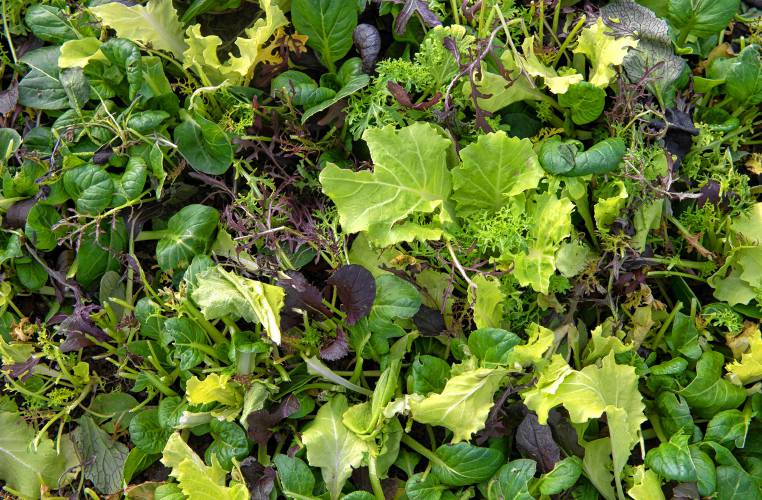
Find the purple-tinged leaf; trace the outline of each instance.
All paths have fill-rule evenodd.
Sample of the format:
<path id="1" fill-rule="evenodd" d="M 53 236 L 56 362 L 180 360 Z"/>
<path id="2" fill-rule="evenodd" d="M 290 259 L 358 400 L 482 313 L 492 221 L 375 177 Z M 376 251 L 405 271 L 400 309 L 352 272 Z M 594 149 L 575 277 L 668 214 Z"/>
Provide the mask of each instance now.
<path id="1" fill-rule="evenodd" d="M 413 322 L 420 333 L 424 336 L 437 336 L 446 330 L 446 326 L 443 316 L 439 310 L 422 305 L 413 318 Z"/>
<path id="2" fill-rule="evenodd" d="M 272 411 L 264 410 L 260 410 L 250 413 L 247 417 L 248 431 L 248 435 L 251 440 L 257 442 L 260 446 L 265 446 L 273 433 L 272 429 L 290 415 L 299 410 L 300 406 L 298 399 L 294 395 L 289 395 Z"/>
<path id="3" fill-rule="evenodd" d="M 341 310 L 347 314 L 346 323 L 351 326 L 369 314 L 376 295 L 376 285 L 372 274 L 366 269 L 358 265 L 344 265 L 337 269 L 327 281 L 328 285 L 333 285 L 341 302 Z"/>
<path id="4" fill-rule="evenodd" d="M 10 373 L 9 373 L 12 378 L 19 379 L 19 378 L 23 381 L 27 379 L 32 373 L 33 368 L 40 363 L 40 358 L 31 355 L 28 359 L 22 362 L 13 364 L 8 367 Z"/>
<path id="5" fill-rule="evenodd" d="M 323 298 L 319 290 L 313 285 L 300 273 L 296 271 L 290 271 L 285 278 L 280 279 L 277 284 L 285 290 L 284 307 L 281 314 L 281 328 L 285 331 L 302 323 L 302 315 L 299 311 L 305 311 L 311 315 L 318 314 L 329 317 L 333 314 L 322 302 Z"/>
<path id="6" fill-rule="evenodd" d="M 425 101 L 418 103 L 414 103 L 405 88 L 393 81 L 389 80 L 387 83 L 387 88 L 401 106 L 417 110 L 425 110 L 436 104 L 440 101 L 442 96 L 441 92 L 437 92 L 433 97 Z"/>
<path id="7" fill-rule="evenodd" d="M 536 461 L 542 472 L 548 472 L 552 470 L 555 465 L 560 459 L 560 449 L 553 437 L 550 426 L 540 424 L 537 417 L 534 413 L 527 413 L 517 430 L 516 435 L 516 442 L 518 450 L 524 455 Z"/>
<path id="8" fill-rule="evenodd" d="M 88 335 L 94 338 L 98 341 L 107 341 L 111 338 L 91 320 L 90 315 L 100 309 L 98 305 L 89 305 L 87 306 L 77 305 L 71 315 L 64 318 L 60 321 L 59 329 L 59 333 L 64 334 L 66 338 L 59 348 L 64 353 L 78 350 L 95 344 L 88 338 Z M 53 324 L 59 322 L 57 317 L 50 321 Z"/>
<path id="9" fill-rule="evenodd" d="M 349 349 L 346 337 L 344 332 L 341 328 L 337 328 L 337 336 L 332 342 L 324 347 L 320 351 L 320 357 L 327 361 L 335 361 L 342 358 L 348 354 Z"/>
<path id="10" fill-rule="evenodd" d="M 18 82 L 14 79 L 6 90 L 0 91 L 0 115 L 9 113 L 15 109 L 17 104 L 19 95 L 18 88 Z"/>
<path id="11" fill-rule="evenodd" d="M 276 475 L 275 470 L 271 467 L 264 467 L 253 457 L 246 457 L 240 464 L 240 469 L 250 494 L 251 500 L 268 500 L 273 488 Z"/>
<path id="12" fill-rule="evenodd" d="M 429 9 L 427 2 L 420 0 L 385 0 L 392 3 L 404 5 L 394 21 L 394 30 L 397 35 L 401 36 L 405 33 L 408 23 L 414 14 L 417 15 L 423 24 L 429 27 L 441 26 L 442 22 L 434 12 Z"/>

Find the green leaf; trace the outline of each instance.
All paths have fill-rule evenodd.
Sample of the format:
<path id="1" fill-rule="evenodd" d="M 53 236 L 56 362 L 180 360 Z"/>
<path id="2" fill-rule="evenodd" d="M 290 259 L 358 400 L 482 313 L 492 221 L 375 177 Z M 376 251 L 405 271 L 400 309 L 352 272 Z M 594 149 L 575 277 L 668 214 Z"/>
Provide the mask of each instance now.
<path id="1" fill-rule="evenodd" d="M 733 98 L 742 106 L 755 106 L 762 103 L 762 54 L 758 45 L 749 45 L 742 50 L 726 67 L 725 81 L 725 87 L 727 94 Z"/>
<path id="2" fill-rule="evenodd" d="M 499 279 L 478 274 L 472 280 L 477 289 L 469 288 L 468 293 L 468 302 L 473 305 L 473 314 L 474 322 L 478 328 L 500 328 L 503 317 L 503 304 L 506 298 L 501 289 Z"/>
<path id="3" fill-rule="evenodd" d="M 243 406 L 244 395 L 242 387 L 236 382 L 230 380 L 231 376 L 227 374 L 220 374 L 211 373 L 201 382 L 195 375 L 186 382 L 186 396 L 190 404 L 194 405 L 219 404 L 222 408 L 212 409 L 211 414 L 219 419 L 232 420 L 239 414 Z"/>
<path id="4" fill-rule="evenodd" d="M 584 125 L 592 122 L 598 118 L 603 111 L 606 97 L 606 92 L 602 89 L 588 82 L 583 81 L 570 86 L 567 92 L 558 96 L 559 105 L 570 109 L 572 121 L 578 125 Z"/>
<path id="5" fill-rule="evenodd" d="M 504 462 L 504 456 L 499 450 L 474 446 L 464 442 L 454 444 L 443 445 L 436 449 L 437 460 L 433 462 L 432 473 L 442 483 L 453 486 L 465 486 L 482 482 L 491 478 Z"/>
<path id="6" fill-rule="evenodd" d="M 420 401 L 410 400 L 410 407 L 412 418 L 420 423 L 443 426 L 453 431 L 452 443 L 470 439 L 472 434 L 484 428 L 489 411 L 493 405 L 493 395 L 500 386 L 506 374 L 505 370 L 495 369 L 480 368 L 473 370 L 467 371 L 448 380 L 441 394 L 434 394 Z"/>
<path id="7" fill-rule="evenodd" d="M 59 77 L 61 84 L 66 92 L 70 107 L 74 109 L 79 110 L 86 104 L 90 96 L 90 84 L 81 68 L 68 68 L 60 72 Z"/>
<path id="8" fill-rule="evenodd" d="M 5 411 L 0 411 L 0 480 L 4 481 L 6 486 L 29 498 L 40 498 L 40 488 L 42 484 L 52 489 L 58 488 L 59 480 L 67 467 L 65 456 L 56 453 L 53 441 L 44 436 L 35 450 L 30 448 L 35 438 L 36 431 L 25 422 L 19 415 Z"/>
<path id="9" fill-rule="evenodd" d="M 444 389 L 446 382 L 450 377 L 450 365 L 445 361 L 439 358 L 428 355 L 420 355 L 415 358 L 411 367 L 412 387 L 412 391 L 417 394 L 426 395 L 430 393 L 440 393 Z"/>
<path id="10" fill-rule="evenodd" d="M 65 109 L 69 107 L 69 100 L 65 90 L 59 79 L 60 75 L 58 65 L 58 61 L 60 50 L 58 46 L 49 46 L 30 51 L 20 58 L 20 62 L 29 66 L 30 70 L 19 83 L 18 90 L 19 96 L 18 101 L 20 105 L 42 110 L 54 110 Z"/>
<path id="11" fill-rule="evenodd" d="M 405 484 L 405 493 L 410 500 L 439 500 L 446 491 L 451 488 L 447 485 L 443 484 L 432 474 L 424 475 L 424 473 L 418 473 L 411 476 Z"/>
<path id="12" fill-rule="evenodd" d="M 536 469 L 536 462 L 529 459 L 518 459 L 507 463 L 501 467 L 492 479 L 488 482 L 486 495 L 488 500 L 531 500 L 534 498 L 529 492 L 529 483 L 534 477 Z"/>
<path id="13" fill-rule="evenodd" d="M 127 248 L 127 232 L 124 220 L 118 219 L 114 225 L 107 223 L 101 223 L 99 228 L 92 226 L 86 230 L 82 236 L 75 259 L 77 265 L 75 277 L 84 287 L 89 287 L 97 281 L 106 271 L 115 271 L 121 268 L 120 259 L 121 255 Z"/>
<path id="14" fill-rule="evenodd" d="M 318 104 L 331 98 L 336 95 L 336 91 L 332 89 L 318 86 L 317 82 L 305 73 L 295 70 L 287 70 L 273 79 L 271 83 L 271 92 L 274 96 L 279 92 L 283 92 L 289 96 L 293 105 L 304 107 L 309 107 Z"/>
<path id="15" fill-rule="evenodd" d="M 724 265 L 713 274 L 707 281 L 714 289 L 714 296 L 719 300 L 726 302 L 730 305 L 747 304 L 758 296 L 758 290 L 762 289 L 762 246 L 753 246 L 749 247 L 736 247 L 726 258 Z"/>
<path id="16" fill-rule="evenodd" d="M 744 411 L 744 412 L 734 409 L 722 411 L 714 416 L 707 425 L 704 441 L 714 441 L 732 449 L 732 444 L 740 448 L 744 448 L 751 421 L 751 413 Z"/>
<path id="17" fill-rule="evenodd" d="M 703 353 L 696 366 L 696 376 L 693 381 L 679 392 L 698 416 L 709 418 L 724 410 L 736 408 L 746 400 L 746 393 L 743 388 L 735 385 L 728 381 L 721 378 L 722 367 L 724 362 L 723 354 L 713 351 Z"/>
<path id="18" fill-rule="evenodd" d="M 22 143 L 22 139 L 18 132 L 11 128 L 0 128 L 0 165 L 5 163 L 18 149 Z"/>
<path id="19" fill-rule="evenodd" d="M 294 498 L 311 497 L 315 484 L 315 479 L 309 467 L 300 459 L 296 457 L 291 457 L 282 454 L 278 454 L 273 458 L 284 495 L 288 498 Z"/>
<path id="20" fill-rule="evenodd" d="M 148 175 L 148 168 L 144 159 L 139 156 L 134 156 L 129 159 L 124 172 L 121 176 L 114 178 L 114 194 L 112 200 L 111 205 L 118 206 L 125 204 L 138 198 L 143 191 Z"/>
<path id="21" fill-rule="evenodd" d="M 754 333 L 748 341 L 748 350 L 741 354 L 740 361 L 736 360 L 726 365 L 726 369 L 730 380 L 738 385 L 744 385 L 762 380 L 762 336 L 757 328 Z"/>
<path id="22" fill-rule="evenodd" d="M 726 465 L 722 465 L 716 468 L 717 484 L 717 494 L 716 498 L 719 500 L 729 500 L 741 498 L 748 500 L 758 500 L 762 498 L 757 481 L 745 471 L 739 467 Z"/>
<path id="23" fill-rule="evenodd" d="M 422 301 L 421 295 L 414 285 L 394 275 L 382 275 L 376 278 L 376 296 L 371 311 L 371 317 L 377 319 L 388 321 L 411 318 L 417 313 L 420 308 Z"/>
<path id="24" fill-rule="evenodd" d="M 525 367 L 530 366 L 539 362 L 554 343 L 555 335 L 553 331 L 535 323 L 531 323 L 525 330 L 528 339 L 526 343 L 517 345 L 509 352 L 506 360 L 508 365 L 515 368 L 516 365 Z"/>
<path id="25" fill-rule="evenodd" d="M 110 176 L 103 167 L 88 163 L 67 171 L 64 175 L 63 181 L 66 192 L 75 202 L 76 208 L 79 213 L 87 215 L 94 215 L 98 214 L 110 206 L 114 192 L 114 183 Z"/>
<path id="26" fill-rule="evenodd" d="M 128 99 L 134 100 L 143 83 L 143 76 L 142 59 L 139 48 L 132 41 L 125 39 L 113 39 L 113 38 L 101 45 L 100 50 L 110 62 L 114 66 L 124 71 L 128 85 Z"/>
<path id="27" fill-rule="evenodd" d="M 497 210 L 504 206 L 507 198 L 537 187 L 540 180 L 544 175 L 530 141 L 508 136 L 502 131 L 479 136 L 476 142 L 470 144 L 461 151 L 462 165 L 452 170 L 454 194 L 452 198 L 456 201 L 458 216 L 465 217 L 481 209 Z"/>
<path id="28" fill-rule="evenodd" d="M 331 198 L 337 207 L 342 228 L 349 233 L 368 231 L 371 242 L 382 244 L 390 244 L 389 232 L 394 224 L 405 221 L 412 214 L 429 214 L 443 207 L 450 193 L 450 176 L 447 166 L 447 152 L 451 145 L 434 127 L 428 124 L 418 122 L 410 126 L 400 129 L 389 126 L 377 129 L 368 129 L 363 136 L 368 145 L 374 164 L 374 171 L 353 172 L 330 164 L 319 175 L 324 193 Z"/>
<path id="29" fill-rule="evenodd" d="M 68 40 L 72 40 L 78 38 L 77 32 L 73 28 L 66 20 L 67 14 L 57 7 L 50 5 L 41 5 L 33 5 L 26 11 L 25 18 L 25 23 L 36 37 L 44 41 L 59 44 Z"/>
<path id="30" fill-rule="evenodd" d="M 362 89 L 368 85 L 370 81 L 370 77 L 366 74 L 362 73 L 354 76 L 336 92 L 333 96 L 314 105 L 305 110 L 301 119 L 302 124 L 306 123 L 311 117 L 337 103 Z M 343 65 L 344 67 L 349 61 Z"/>
<path id="31" fill-rule="evenodd" d="M 61 220 L 61 216 L 55 208 L 47 205 L 43 205 L 38 202 L 30 210 L 26 220 L 24 232 L 34 246 L 41 251 L 48 251 L 54 249 L 58 244 L 58 238 L 63 236 L 65 230 L 55 227 Z"/>
<path id="32" fill-rule="evenodd" d="M 212 242 L 219 220 L 219 212 L 211 207 L 198 204 L 192 204 L 184 207 L 169 219 L 166 232 L 158 242 L 156 250 L 158 264 L 161 269 L 168 272 L 186 268 L 195 256 L 206 252 Z"/>
<path id="33" fill-rule="evenodd" d="M 627 492 L 634 500 L 664 500 L 665 497 L 661 487 L 661 480 L 655 472 L 647 469 L 642 465 L 634 467 L 632 486 Z"/>
<path id="34" fill-rule="evenodd" d="M 667 442 L 662 443 L 656 448 L 649 450 L 645 460 L 645 465 L 666 479 L 681 482 L 693 482 L 698 480 L 698 469 L 694 459 L 693 449 L 697 451 L 697 456 L 703 462 L 707 460 L 711 461 L 705 453 L 688 446 L 689 436 L 682 434 L 676 434 Z"/>
<path id="35" fill-rule="evenodd" d="M 206 450 L 205 455 L 206 462 L 212 462 L 213 457 L 217 460 L 222 468 L 226 470 L 231 470 L 235 459 L 238 463 L 249 455 L 250 449 L 249 443 L 245 430 L 235 422 L 223 421 L 217 419 L 213 419 L 210 423 L 210 433 L 214 440 Z"/>
<path id="36" fill-rule="evenodd" d="M 341 491 L 345 483 L 351 474 L 352 469 L 358 468 L 362 463 L 364 454 L 369 452 L 368 444 L 346 428 L 342 421 L 342 415 L 347 409 L 347 401 L 344 395 L 337 395 L 320 408 L 313 422 L 302 434 L 302 440 L 307 450 L 307 459 L 311 466 L 320 468 L 331 499 L 336 500 L 341 496 Z"/>
<path id="37" fill-rule="evenodd" d="M 180 369 L 187 370 L 193 368 L 202 362 L 208 347 L 206 336 L 203 329 L 198 324 L 186 317 L 168 319 L 165 323 L 165 334 L 173 341 L 175 348 L 173 354 L 174 358 L 180 360 Z"/>
<path id="38" fill-rule="evenodd" d="M 281 339 L 280 324 L 280 313 L 284 304 L 285 293 L 283 288 L 242 277 L 234 273 L 226 271 L 221 266 L 216 266 L 198 274 L 196 278 L 197 285 L 192 293 L 193 300 L 199 305 L 204 316 L 210 320 L 228 317 L 235 319 L 241 318 L 249 322 L 262 324 L 269 337 L 278 345 Z"/>
<path id="39" fill-rule="evenodd" d="M 341 0 L 292 0 L 291 10 L 293 23 L 298 33 L 308 35 L 307 45 L 316 51 L 323 63 L 331 72 L 335 72 L 335 63 L 346 55 L 352 46 L 352 34 L 357 24 L 357 8 L 355 3 Z"/>
<path id="40" fill-rule="evenodd" d="M 557 135 L 543 142 L 540 150 L 539 157 L 540 165 L 548 172 L 554 175 L 573 177 L 592 174 L 597 175 L 609 172 L 617 168 L 623 157 L 626 149 L 624 141 L 620 138 L 609 138 L 597 143 L 588 150 L 583 152 L 582 142 L 572 139 L 564 141 Z"/>
<path id="41" fill-rule="evenodd" d="M 166 429 L 160 424 L 159 417 L 159 413 L 157 409 L 154 408 L 150 409 L 145 409 L 135 415 L 131 420 L 129 426 L 130 437 L 135 446 L 144 453 L 149 454 L 156 454 L 161 452 L 171 433 L 171 429 Z"/>
<path id="42" fill-rule="evenodd" d="M 570 456 L 556 463 L 553 469 L 541 477 L 538 484 L 539 491 L 544 495 L 555 495 L 571 489 L 578 480 L 582 472 L 582 464 L 580 459 L 575 456 Z"/>
<path id="43" fill-rule="evenodd" d="M 129 6 L 116 2 L 105 3 L 89 9 L 107 26 L 115 30 L 121 39 L 139 41 L 158 50 L 165 50 L 171 52 L 177 59 L 182 60 L 183 54 L 187 47 L 183 37 L 183 29 L 171 0 L 150 0 L 146 5 L 137 4 Z"/>
<path id="44" fill-rule="evenodd" d="M 738 11 L 740 0 L 668 0 L 667 18 L 673 28 L 676 28 L 678 44 L 682 44 L 689 35 L 697 37 L 706 37 L 717 34 L 721 30 L 725 28 L 729 22 Z"/>
<path id="45" fill-rule="evenodd" d="M 617 37 L 612 36 L 612 30 L 605 25 L 603 20 L 600 16 L 594 25 L 582 30 L 578 39 L 578 43 L 573 53 L 585 54 L 592 64 L 588 80 L 594 86 L 603 88 L 607 87 L 616 74 L 613 67 L 621 65 L 630 48 L 637 47 L 638 43 L 633 37 L 625 36 Z"/>
<path id="46" fill-rule="evenodd" d="M 58 68 L 63 69 L 75 67 L 84 68 L 90 60 L 97 59 L 104 60 L 105 56 L 99 51 L 102 44 L 100 40 L 94 37 L 86 37 L 79 39 L 75 39 L 67 41 L 61 45 L 58 60 Z"/>
<path id="47" fill-rule="evenodd" d="M 628 193 L 624 183 L 620 180 L 616 180 L 607 185 L 606 188 L 602 189 L 598 199 L 594 207 L 594 218 L 597 226 L 600 231 L 608 231 L 608 227 L 614 222 L 626 205 L 626 201 L 628 197 Z"/>
<path id="48" fill-rule="evenodd" d="M 226 471 L 214 460 L 212 466 L 207 466 L 182 439 L 178 433 L 173 433 L 164 448 L 161 462 L 172 469 L 170 475 L 176 479 L 183 493 L 188 500 L 246 500 L 250 499 L 247 487 L 243 484 L 234 480 L 226 487 Z"/>
<path id="49" fill-rule="evenodd" d="M 484 367 L 489 368 L 495 368 L 499 366 L 506 366 L 510 363 L 512 350 L 516 346 L 521 343 L 521 339 L 516 335 L 511 332 L 496 328 L 482 328 L 471 333 L 468 338 L 468 343 L 469 351 L 481 361 Z"/>
<path id="50" fill-rule="evenodd" d="M 72 437 L 84 465 L 84 477 L 92 483 L 98 491 L 108 494 L 115 493 L 121 489 L 124 480 L 123 469 L 128 453 L 127 446 L 113 439 L 110 435 L 100 428 L 96 424 L 90 416 L 84 415 L 77 420 L 79 425 L 72 433 Z"/>
<path id="51" fill-rule="evenodd" d="M 196 113 L 191 114 L 186 112 L 182 112 L 183 122 L 175 128 L 174 139 L 179 151 L 192 167 L 201 172 L 212 175 L 220 175 L 225 173 L 232 164 L 233 156 L 233 150 L 229 138 L 223 129 L 217 124 L 204 118 Z"/>

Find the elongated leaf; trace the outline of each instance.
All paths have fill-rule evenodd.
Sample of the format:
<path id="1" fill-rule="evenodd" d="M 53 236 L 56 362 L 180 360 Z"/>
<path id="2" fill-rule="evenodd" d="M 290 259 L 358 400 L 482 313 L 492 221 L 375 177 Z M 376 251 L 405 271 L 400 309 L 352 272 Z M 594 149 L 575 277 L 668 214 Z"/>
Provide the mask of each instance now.
<path id="1" fill-rule="evenodd" d="M 97 426 L 90 416 L 83 416 L 78 420 L 79 426 L 73 433 L 73 438 L 82 459 L 86 465 L 84 471 L 85 477 L 92 482 L 99 491 L 105 493 L 113 493 L 121 489 L 124 480 L 123 469 L 129 451 L 125 445 L 115 440 L 103 430 Z"/>
<path id="2" fill-rule="evenodd" d="M 346 55 L 352 45 L 352 33 L 357 25 L 357 9 L 354 3 L 341 0 L 293 0 L 292 5 L 292 19 L 297 32 L 309 36 L 307 44 L 318 53 L 322 61 L 329 69 L 334 70 L 336 62 Z"/>

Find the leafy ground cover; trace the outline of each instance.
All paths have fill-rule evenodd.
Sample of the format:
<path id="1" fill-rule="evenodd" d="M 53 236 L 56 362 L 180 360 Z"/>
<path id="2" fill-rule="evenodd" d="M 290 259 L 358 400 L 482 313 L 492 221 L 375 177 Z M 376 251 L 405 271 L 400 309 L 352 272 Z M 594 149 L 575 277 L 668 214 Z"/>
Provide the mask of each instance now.
<path id="1" fill-rule="evenodd" d="M 0 123 L 0 266 L 0 484 L 16 498 L 251 499 L 625 499 L 762 498 L 762 135 L 762 33 L 759 1 L 696 0 L 585 2 L 550 0 L 177 0 L 120 1 L 2 0 Z"/>

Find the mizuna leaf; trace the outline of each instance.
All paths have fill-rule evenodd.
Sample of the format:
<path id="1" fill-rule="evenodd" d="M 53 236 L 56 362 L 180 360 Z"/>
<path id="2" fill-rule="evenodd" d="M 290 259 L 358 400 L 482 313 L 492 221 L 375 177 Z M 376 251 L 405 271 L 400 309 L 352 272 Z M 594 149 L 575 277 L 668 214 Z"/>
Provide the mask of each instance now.
<path id="1" fill-rule="evenodd" d="M 342 421 L 342 416 L 348 407 L 346 398 L 342 395 L 337 395 L 321 407 L 311 425 L 302 433 L 302 440 L 307 450 L 307 459 L 311 466 L 320 468 L 331 499 L 336 500 L 341 496 L 341 490 L 354 469 L 358 468 L 362 463 L 364 454 L 369 451 L 368 444 L 346 428 Z"/>
<path id="2" fill-rule="evenodd" d="M 420 401 L 412 400 L 410 404 L 412 418 L 420 423 L 444 426 L 453 432 L 452 443 L 469 440 L 472 434 L 484 428 L 489 411 L 493 404 L 493 395 L 500 386 L 506 373 L 503 369 L 495 369 L 479 368 L 455 376 L 449 380 L 441 394 L 434 394 Z"/>
<path id="3" fill-rule="evenodd" d="M 586 55 L 592 64 L 588 81 L 598 87 L 606 88 L 615 76 L 614 67 L 622 64 L 629 49 L 638 45 L 637 41 L 631 37 L 627 36 L 616 38 L 611 34 L 612 30 L 605 25 L 602 18 L 598 18 L 596 24 L 583 30 L 580 34 L 578 44 L 574 52 Z"/>
<path id="4" fill-rule="evenodd" d="M 121 39 L 139 41 L 156 49 L 169 51 L 178 59 L 182 60 L 183 54 L 187 47 L 183 37 L 183 29 L 171 0 L 150 0 L 146 5 L 137 4 L 129 6 L 119 2 L 110 2 L 89 8 L 105 25 L 115 30 Z"/>
<path id="5" fill-rule="evenodd" d="M 428 214 L 442 209 L 450 193 L 450 176 L 447 166 L 447 151 L 450 146 L 450 141 L 441 136 L 435 128 L 428 124 L 418 122 L 400 130 L 391 126 L 367 130 L 363 136 L 368 145 L 374 164 L 374 171 L 354 172 L 331 164 L 320 173 L 320 180 L 324 193 L 332 199 L 337 207 L 342 228 L 349 233 L 368 231 L 371 240 L 379 241 L 398 223 L 406 220 L 412 213 Z"/>
<path id="6" fill-rule="evenodd" d="M 225 270 L 218 265 L 201 273 L 197 277 L 197 284 L 192 294 L 193 299 L 200 307 L 202 312 L 207 319 L 212 320 L 225 317 L 240 318 L 253 323 L 261 323 L 268 335 L 277 345 L 281 339 L 280 325 L 280 312 L 283 306 L 285 294 L 283 288 L 246 278 Z"/>
<path id="7" fill-rule="evenodd" d="M 544 174 L 542 170 L 529 140 L 509 137 L 502 131 L 481 135 L 476 142 L 470 144 L 461 150 L 462 165 L 452 170 L 453 184 L 453 198 L 457 204 L 458 216 L 465 217 L 480 209 L 497 210 L 504 206 L 507 198 L 537 187 Z"/>

